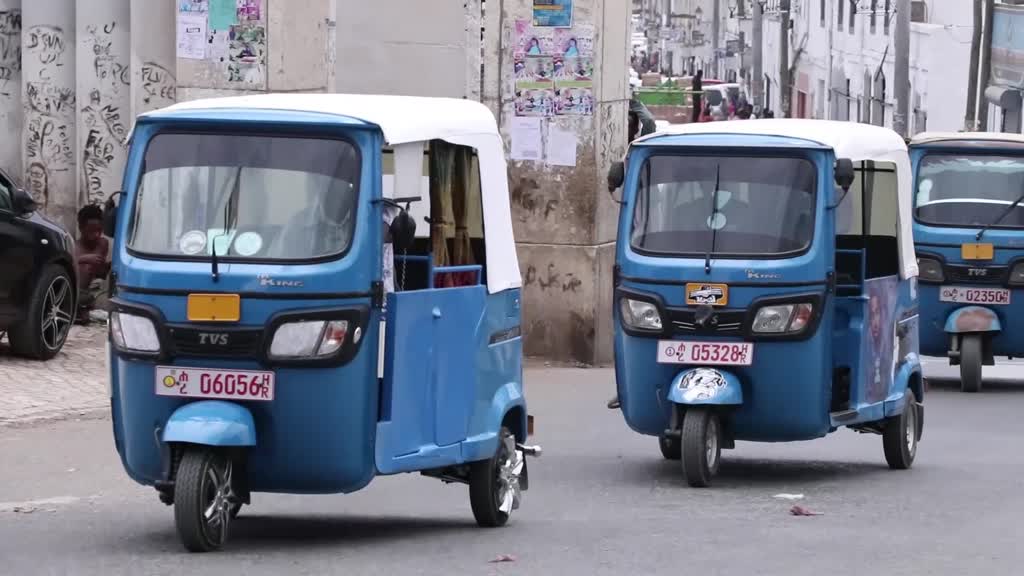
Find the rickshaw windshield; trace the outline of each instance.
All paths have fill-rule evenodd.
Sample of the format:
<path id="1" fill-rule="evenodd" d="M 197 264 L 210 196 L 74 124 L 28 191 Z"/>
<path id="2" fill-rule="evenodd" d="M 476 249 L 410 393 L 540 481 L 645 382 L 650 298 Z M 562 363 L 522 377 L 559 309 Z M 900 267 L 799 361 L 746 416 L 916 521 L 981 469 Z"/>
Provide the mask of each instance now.
<path id="1" fill-rule="evenodd" d="M 355 145 L 341 139 L 214 133 L 176 133 L 160 133 L 148 143 L 128 243 L 129 248 L 137 253 L 163 257 L 208 258 L 214 255 L 231 259 L 270 260 L 305 260 L 342 255 L 351 245 L 360 171 L 360 155 Z"/>
<path id="2" fill-rule="evenodd" d="M 682 156 L 665 154 L 652 156 L 643 164 L 635 205 L 631 243 L 636 251 L 669 255 L 703 255 L 710 253 L 718 257 L 777 256 L 795 255 L 809 249 L 814 227 L 816 176 L 814 164 L 804 159 L 789 157 Z M 717 199 L 717 210 L 712 202 Z"/>
<path id="3" fill-rule="evenodd" d="M 945 226 L 979 227 L 990 225 L 995 228 L 1024 228 L 1024 201 L 1013 206 L 1024 193 L 1024 157 L 993 155 L 929 154 L 923 157 L 918 169 L 915 216 L 921 223 Z"/>

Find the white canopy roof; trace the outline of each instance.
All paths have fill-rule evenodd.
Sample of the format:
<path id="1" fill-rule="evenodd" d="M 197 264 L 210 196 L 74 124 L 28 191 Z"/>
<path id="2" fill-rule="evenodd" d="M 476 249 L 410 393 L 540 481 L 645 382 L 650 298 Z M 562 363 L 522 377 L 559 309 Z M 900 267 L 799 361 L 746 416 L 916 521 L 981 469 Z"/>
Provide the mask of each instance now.
<path id="1" fill-rule="evenodd" d="M 919 145 L 945 142 L 966 141 L 1004 142 L 1017 144 L 1024 143 L 1024 135 L 1014 133 L 992 132 L 927 132 L 916 135 L 911 141 L 911 145 Z"/>
<path id="2" fill-rule="evenodd" d="M 899 208 L 898 220 L 900 228 L 898 239 L 901 259 L 901 272 L 904 278 L 917 276 L 918 270 L 912 234 L 912 175 L 907 146 L 903 138 L 890 129 L 861 123 L 802 119 L 758 119 L 672 125 L 647 136 L 638 139 L 633 143 L 646 142 L 667 136 L 706 135 L 724 135 L 737 137 L 734 147 L 757 146 L 756 142 L 744 143 L 742 136 L 770 136 L 800 139 L 832 149 L 837 158 L 847 158 L 855 162 L 866 161 L 891 162 L 896 166 L 898 182 Z"/>
<path id="3" fill-rule="evenodd" d="M 473 148 L 477 151 L 480 169 L 486 249 L 488 292 L 495 293 L 522 286 L 513 233 L 504 145 L 492 112 L 482 103 L 461 99 L 377 95 L 307 94 L 283 93 L 208 99 L 189 101 L 144 114 L 139 117 L 158 117 L 176 112 L 228 110 L 259 110 L 326 114 L 359 120 L 380 127 L 387 143 L 393 146 L 436 139 Z"/>

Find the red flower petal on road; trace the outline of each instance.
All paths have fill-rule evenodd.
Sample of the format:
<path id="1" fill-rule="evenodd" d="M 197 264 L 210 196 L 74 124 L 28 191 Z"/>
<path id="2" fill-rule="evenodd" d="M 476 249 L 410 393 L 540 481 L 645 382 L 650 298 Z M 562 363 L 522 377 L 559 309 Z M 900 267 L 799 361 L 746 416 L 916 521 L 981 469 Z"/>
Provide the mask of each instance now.
<path id="1" fill-rule="evenodd" d="M 790 510 L 790 514 L 796 516 L 817 516 L 823 514 L 813 512 L 803 507 L 798 505 L 794 505 Z"/>

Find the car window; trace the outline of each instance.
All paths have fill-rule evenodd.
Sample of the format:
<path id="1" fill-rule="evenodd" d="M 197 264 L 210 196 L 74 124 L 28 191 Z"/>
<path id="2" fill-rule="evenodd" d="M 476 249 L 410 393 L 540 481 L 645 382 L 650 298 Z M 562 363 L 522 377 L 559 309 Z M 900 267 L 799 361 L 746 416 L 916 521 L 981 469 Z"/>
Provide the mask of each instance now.
<path id="1" fill-rule="evenodd" d="M 12 211 L 12 186 L 8 180 L 2 176 L 0 176 L 0 210 L 7 211 Z"/>

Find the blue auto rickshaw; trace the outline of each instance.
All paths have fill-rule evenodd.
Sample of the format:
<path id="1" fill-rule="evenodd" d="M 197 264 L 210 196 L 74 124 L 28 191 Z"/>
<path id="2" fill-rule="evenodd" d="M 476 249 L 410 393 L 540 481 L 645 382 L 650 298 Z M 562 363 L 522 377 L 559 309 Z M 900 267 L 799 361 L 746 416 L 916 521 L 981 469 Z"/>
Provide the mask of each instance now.
<path id="1" fill-rule="evenodd" d="M 615 163 L 609 173 L 609 189 L 623 189 L 614 270 L 615 375 L 620 408 L 630 429 L 658 438 L 664 458 L 680 461 L 688 484 L 707 487 L 719 468 L 721 449 L 734 448 L 735 441 L 785 442 L 820 438 L 842 427 L 882 436 L 885 459 L 893 469 L 908 469 L 914 461 L 923 426 L 923 390 L 917 340 L 916 265 L 911 234 L 909 158 L 904 140 L 890 130 L 869 125 L 809 120 L 760 120 L 674 126 L 633 142 L 623 163 Z"/>
<path id="2" fill-rule="evenodd" d="M 982 389 L 982 365 L 994 366 L 996 357 L 1024 357 L 1024 328 L 1014 328 L 1013 319 L 1024 315 L 1024 135 L 1001 133 L 924 133 L 911 140 L 910 150 L 915 177 L 914 200 L 915 213 L 914 236 L 920 271 L 922 332 L 921 352 L 928 356 L 948 356 L 951 365 L 959 365 L 962 392 L 977 392 Z"/>
<path id="3" fill-rule="evenodd" d="M 473 512 L 480 526 L 503 526 L 529 484 L 525 457 L 541 451 L 525 443 L 532 427 L 523 393 L 520 326 L 520 279 L 512 230 L 503 143 L 492 114 L 482 104 L 453 99 L 293 94 L 203 100 L 179 104 L 139 117 L 132 134 L 123 192 L 107 203 L 105 226 L 114 239 L 109 358 L 114 439 L 125 469 L 134 481 L 155 487 L 164 503 L 173 506 L 178 535 L 188 551 L 209 551 L 224 545 L 230 522 L 254 492 L 318 494 L 355 492 L 379 475 L 416 472 L 448 482 L 467 483 Z"/>

